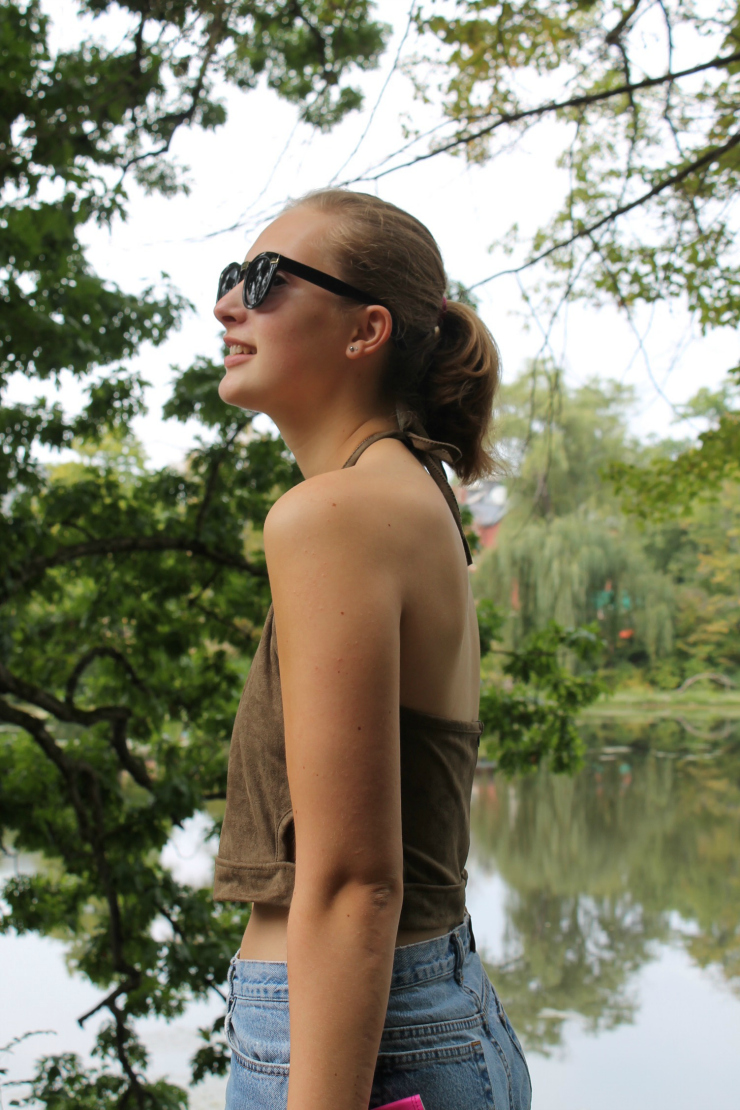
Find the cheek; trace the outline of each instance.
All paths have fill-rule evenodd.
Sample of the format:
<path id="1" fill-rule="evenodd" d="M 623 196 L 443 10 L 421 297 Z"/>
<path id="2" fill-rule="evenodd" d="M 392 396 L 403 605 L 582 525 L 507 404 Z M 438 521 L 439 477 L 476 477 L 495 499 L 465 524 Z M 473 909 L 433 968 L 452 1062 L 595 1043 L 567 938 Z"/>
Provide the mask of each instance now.
<path id="1" fill-rule="evenodd" d="M 327 328 L 326 313 L 277 313 L 264 315 L 253 323 L 249 331 L 258 353 L 251 359 L 226 371 L 218 386 L 219 397 L 226 403 L 259 410 L 287 390 L 292 397 L 316 393 L 320 380 L 330 377 L 327 353 L 332 344 L 337 345 L 336 331 Z"/>
<path id="2" fill-rule="evenodd" d="M 289 365 L 306 368 L 316 365 L 325 366 L 328 359 L 342 351 L 342 340 L 336 321 L 325 311 L 306 311 L 289 313 L 278 313 L 263 320 L 257 340 L 258 352 L 264 352 L 275 367 Z"/>

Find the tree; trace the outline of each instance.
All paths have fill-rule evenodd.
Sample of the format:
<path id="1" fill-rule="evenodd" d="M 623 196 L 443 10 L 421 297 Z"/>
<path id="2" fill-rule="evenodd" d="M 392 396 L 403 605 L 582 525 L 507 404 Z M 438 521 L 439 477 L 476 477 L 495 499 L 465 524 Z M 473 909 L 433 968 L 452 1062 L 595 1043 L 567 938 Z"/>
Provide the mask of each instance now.
<path id="1" fill-rule="evenodd" d="M 416 24 L 427 40 L 414 72 L 423 96 L 437 98 L 447 128 L 416 161 L 450 151 L 482 164 L 514 146 L 544 121 L 556 121 L 563 137 L 558 165 L 565 171 L 564 199 L 554 217 L 526 243 L 513 230 L 508 245 L 517 257 L 477 286 L 511 273 L 520 277 L 542 263 L 547 273 L 538 310 L 545 335 L 566 301 L 580 298 L 590 304 L 612 303 L 632 322 L 636 307 L 674 301 L 685 307 L 702 330 L 737 326 L 740 316 L 740 282 L 734 252 L 738 224 L 740 27 L 737 3 L 689 4 L 679 0 L 650 4 L 637 0 L 530 0 L 514 5 L 497 0 L 457 0 L 453 6 L 421 6 Z M 736 403 L 694 451 L 659 465 L 638 481 L 655 492 L 654 502 L 685 493 L 673 478 L 685 477 L 690 489 L 736 475 L 740 428 Z"/>
<path id="2" fill-rule="evenodd" d="M 635 404 L 634 390 L 613 381 L 590 380 L 574 389 L 564 383 L 562 371 L 548 360 L 529 361 L 512 382 L 504 382 L 497 399 L 496 412 L 499 445 L 509 463 L 509 514 L 516 516 L 519 526 L 530 517 L 549 519 L 566 515 L 581 507 L 603 507 L 607 496 L 610 509 L 618 504 L 605 487 L 601 471 L 615 460 L 625 461 L 641 457 L 642 447 L 628 429 L 628 419 Z"/>
<path id="3" fill-rule="evenodd" d="M 680 411 L 676 422 L 697 418 L 709 421 L 709 430 L 702 434 L 702 446 L 685 448 L 685 443 L 668 440 L 654 444 L 645 451 L 642 465 L 613 460 L 604 470 L 621 490 L 622 508 L 639 523 L 644 549 L 656 570 L 671 577 L 675 585 L 676 677 L 704 671 L 736 672 L 740 663 L 740 583 L 738 549 L 740 530 L 738 483 L 730 477 L 737 472 L 737 459 L 728 453 L 715 469 L 708 460 L 723 452 L 732 429 L 733 407 L 739 393 L 731 379 L 717 392 L 702 388 Z"/>
<path id="4" fill-rule="evenodd" d="M 698 444 L 682 444 L 657 455 L 645 465 L 623 462 L 614 462 L 607 470 L 626 511 L 643 520 L 649 517 L 654 520 L 690 513 L 702 502 L 717 499 L 720 493 L 740 477 L 740 412 L 737 407 L 740 396 L 740 368 L 731 371 L 722 389 L 715 393 L 702 388 L 683 410 L 684 417 L 698 416 L 708 421 L 709 425 L 698 437 Z"/>
<path id="5" fill-rule="evenodd" d="M 500 528 L 495 547 L 481 555 L 474 581 L 475 596 L 491 598 L 510 618 L 505 642 L 513 647 L 554 620 L 566 628 L 598 622 L 611 665 L 627 657 L 652 659 L 672 653 L 674 636 L 675 588 L 671 575 L 657 566 L 646 546 L 646 536 L 621 512 L 602 471 L 615 461 L 639 459 L 646 450 L 628 432 L 627 418 L 634 399 L 631 391 L 613 382 L 592 381 L 572 389 L 564 385 L 552 366 L 540 364 L 525 368 L 516 380 L 502 388 L 498 412 L 501 443 L 512 464 L 508 480 L 508 511 Z"/>
<path id="6" fill-rule="evenodd" d="M 728 675 L 737 673 L 740 668 L 740 490 L 737 484 L 725 481 L 711 500 L 700 499 L 689 503 L 688 511 L 680 517 L 645 528 L 645 551 L 656 567 L 669 575 L 675 583 L 675 650 L 678 673 L 684 676 L 710 671 Z"/>
<path id="7" fill-rule="evenodd" d="M 130 16 L 129 33 L 114 47 L 89 37 L 72 51 L 51 53 L 48 20 L 35 0 L 6 0 L 0 7 L 2 142 L 0 149 L 0 383 L 3 389 L 14 371 L 43 381 L 69 371 L 85 384 L 88 400 L 79 414 L 66 413 L 60 404 L 5 404 L 0 411 L 0 568 L 0 804 L 2 824 L 18 849 L 40 851 L 55 867 L 6 884 L 4 929 L 62 932 L 75 942 L 75 967 L 101 989 L 101 1001 L 81 1022 L 103 1009 L 110 1017 L 96 1038 L 101 1067 L 87 1071 L 69 1055 L 41 1062 L 31 1098 L 46 1106 L 184 1107 L 185 1091 L 146 1079 L 146 1056 L 133 1025 L 145 1013 L 171 1018 L 191 999 L 219 986 L 244 924 L 242 914 L 211 902 L 211 893 L 177 884 L 158 858 L 172 828 L 224 793 L 227 743 L 237 699 L 270 600 L 260 529 L 272 501 L 301 476 L 281 443 L 253 433 L 250 414 L 222 405 L 216 392 L 219 368 L 203 357 L 179 375 L 165 414 L 178 420 L 196 417 L 208 434 L 182 470 L 150 470 L 131 434 L 131 421 L 143 408 L 144 380 L 124 364 L 144 343 L 161 344 L 189 306 L 166 282 L 135 297 L 97 276 L 87 261 L 81 239 L 86 224 L 124 218 L 130 185 L 167 195 L 187 186 L 167 152 L 179 126 L 217 127 L 226 116 L 214 92 L 218 80 L 249 90 L 262 75 L 316 127 L 327 128 L 361 102 L 346 77 L 353 67 L 374 65 L 387 30 L 369 17 L 369 0 L 277 4 L 207 0 L 117 5 Z M 196 1077 L 226 1067 L 223 1046 L 206 1044 L 194 1063 Z M 79 463 L 42 466 L 38 449 L 76 448 Z M 113 7 L 109 0 L 87 0 L 78 11 L 102 17 Z M 153 939 L 154 919 L 168 923 L 167 939 Z"/>
<path id="8" fill-rule="evenodd" d="M 490 680 L 482 685 L 479 713 L 484 726 L 482 746 L 506 775 L 532 772 L 545 763 L 556 773 L 575 773 L 582 765 L 585 747 L 574 720 L 583 708 L 595 701 L 604 688 L 594 669 L 604 646 L 596 627 L 564 628 L 552 621 L 544 628 L 531 634 L 518 649 L 495 648 L 492 641 L 499 639 L 502 625 L 501 615 L 487 598 L 478 604 L 482 659 L 491 652 L 505 656 L 501 671 L 504 681 Z M 562 656 L 581 663 L 581 674 L 574 674 Z"/>

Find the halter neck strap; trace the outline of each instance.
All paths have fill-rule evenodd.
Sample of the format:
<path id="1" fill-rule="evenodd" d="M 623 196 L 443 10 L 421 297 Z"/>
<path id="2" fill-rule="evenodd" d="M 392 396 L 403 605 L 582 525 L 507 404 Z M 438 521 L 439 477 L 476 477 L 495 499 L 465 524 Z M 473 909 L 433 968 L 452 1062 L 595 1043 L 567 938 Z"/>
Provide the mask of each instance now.
<path id="1" fill-rule="evenodd" d="M 354 465 L 367 447 L 383 438 L 396 438 L 405 443 L 413 453 L 426 468 L 441 491 L 452 513 L 463 543 L 468 567 L 472 564 L 473 560 L 463 526 L 458 502 L 448 481 L 440 460 L 453 464 L 461 455 L 460 450 L 454 445 L 430 439 L 416 418 L 417 430 L 413 431 L 408 427 L 377 432 L 365 438 L 354 450 L 342 468 Z"/>

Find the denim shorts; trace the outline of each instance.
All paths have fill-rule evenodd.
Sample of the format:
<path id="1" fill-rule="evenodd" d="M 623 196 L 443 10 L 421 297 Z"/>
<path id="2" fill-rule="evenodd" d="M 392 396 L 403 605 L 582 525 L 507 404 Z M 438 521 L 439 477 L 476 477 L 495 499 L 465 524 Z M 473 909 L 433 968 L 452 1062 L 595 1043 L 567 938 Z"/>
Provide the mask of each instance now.
<path id="1" fill-rule="evenodd" d="M 389 1001 L 375 1069 L 369 1110 L 419 1093 L 426 1110 L 530 1110 L 531 1083 L 522 1048 L 477 953 L 468 912 L 460 926 L 442 936 L 395 949 Z M 231 1051 L 231 1066 L 226 1097 L 226 1110 L 286 1110 L 289 1078 L 290 1042 L 287 963 L 234 959 L 230 963 L 228 1006 L 225 1028 Z"/>

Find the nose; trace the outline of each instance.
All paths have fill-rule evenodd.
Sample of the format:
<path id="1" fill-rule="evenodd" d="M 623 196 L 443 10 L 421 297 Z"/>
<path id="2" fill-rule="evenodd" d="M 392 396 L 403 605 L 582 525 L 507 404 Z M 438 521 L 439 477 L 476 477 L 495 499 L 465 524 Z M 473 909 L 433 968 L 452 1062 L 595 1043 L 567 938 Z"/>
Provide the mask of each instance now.
<path id="1" fill-rule="evenodd" d="M 247 317 L 247 310 L 244 305 L 242 295 L 243 280 L 222 297 L 216 304 L 214 308 L 214 315 L 221 324 L 227 328 L 234 324 L 243 323 Z"/>

